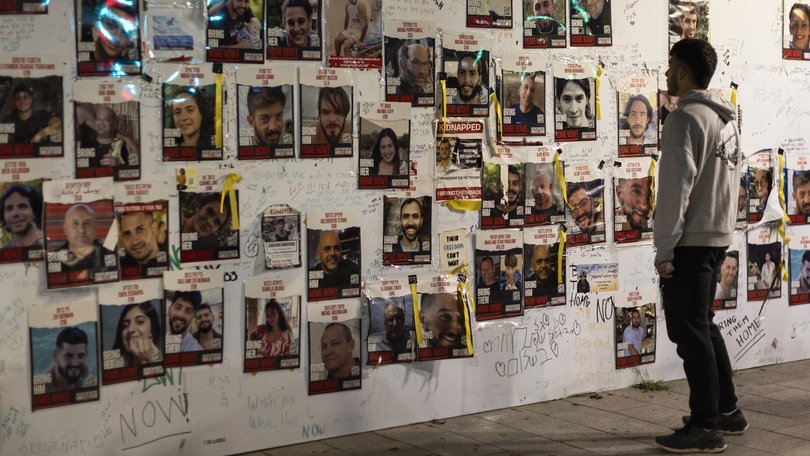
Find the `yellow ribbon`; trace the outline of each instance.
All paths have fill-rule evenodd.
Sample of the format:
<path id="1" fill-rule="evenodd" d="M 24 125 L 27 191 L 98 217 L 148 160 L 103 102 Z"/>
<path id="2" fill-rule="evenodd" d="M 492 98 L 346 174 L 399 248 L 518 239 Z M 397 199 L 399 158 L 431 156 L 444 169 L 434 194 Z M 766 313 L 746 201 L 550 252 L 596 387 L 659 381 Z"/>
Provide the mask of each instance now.
<path id="1" fill-rule="evenodd" d="M 229 196 L 230 211 L 232 219 L 232 226 L 234 230 L 239 230 L 239 219 L 236 195 L 235 184 L 239 183 L 242 179 L 240 175 L 236 173 L 229 173 L 226 178 L 221 195 L 221 199 L 220 212 L 225 212 L 224 207 L 226 195 Z"/>
<path id="2" fill-rule="evenodd" d="M 469 355 L 473 355 L 474 351 L 471 334 L 470 311 L 468 308 L 468 303 L 474 313 L 475 309 L 475 303 L 470 292 L 468 281 L 467 282 L 466 276 L 464 281 L 460 281 L 458 287 L 457 292 L 463 300 L 464 317 L 465 335 L 467 349 Z"/>
<path id="3" fill-rule="evenodd" d="M 566 235 L 564 230 L 560 227 L 558 232 L 558 236 L 559 240 L 557 256 L 558 268 L 558 284 L 563 283 L 563 275 L 564 269 L 563 258 L 565 250 Z"/>
<path id="4" fill-rule="evenodd" d="M 461 264 L 453 269 L 449 272 L 450 275 L 465 274 L 466 274 L 468 265 L 466 262 L 462 262 Z"/>
<path id="5" fill-rule="evenodd" d="M 778 192 L 780 207 L 784 213 L 777 223 L 779 236 L 783 239 L 783 245 L 788 245 L 790 241 L 790 237 L 786 235 L 786 223 L 790 220 L 786 212 L 784 180 L 784 156 L 780 153 L 778 156 Z M 784 264 L 784 257 L 780 263 L 780 268 L 783 274 L 783 280 L 788 281 L 788 274 Z"/>
<path id="6" fill-rule="evenodd" d="M 442 109 L 443 107 L 442 114 L 442 120 L 446 128 L 447 116 L 447 107 L 446 84 L 446 80 L 441 80 L 442 98 Z M 444 139 L 444 129 L 441 135 L 441 139 Z"/>
<path id="7" fill-rule="evenodd" d="M 649 213 L 654 215 L 655 209 L 655 183 L 654 178 L 655 172 L 655 168 L 657 160 L 654 158 L 652 158 L 648 173 L 649 181 L 648 180 L 649 190 L 648 194 L 649 196 Z"/>
<path id="8" fill-rule="evenodd" d="M 597 68 L 597 71 L 595 83 L 595 87 L 596 95 L 595 93 L 596 107 L 595 106 L 596 113 L 596 119 L 601 121 L 600 95 L 600 91 L 601 77 L 604 70 L 604 66 L 600 63 Z"/>
<path id="9" fill-rule="evenodd" d="M 222 73 L 216 73 L 216 80 L 215 103 L 215 146 L 218 150 L 222 148 L 223 138 L 222 128 L 223 122 L 223 96 Z"/>
<path id="10" fill-rule="evenodd" d="M 731 89 L 731 100 L 730 100 L 732 105 L 736 106 L 737 92 L 736 86 L 732 84 Z"/>
<path id="11" fill-rule="evenodd" d="M 415 330 L 417 338 L 417 343 L 419 347 L 423 346 L 424 342 L 424 338 L 422 332 L 420 310 L 419 301 L 419 297 L 417 291 L 417 282 L 414 280 L 410 285 L 412 296 L 414 319 Z"/>
<path id="12" fill-rule="evenodd" d="M 446 206 L 452 209 L 459 211 L 477 211 L 481 209 L 481 200 L 451 200 L 446 202 Z"/>
<path id="13" fill-rule="evenodd" d="M 567 194 L 567 185 L 564 176 L 564 172 L 562 164 L 559 158 L 560 154 L 559 151 L 556 151 L 554 159 L 554 164 L 558 179 L 558 181 L 560 184 L 563 198 L 567 206 L 568 205 Z"/>
<path id="14" fill-rule="evenodd" d="M 498 124 L 499 130 L 498 128 L 499 135 L 503 133 L 503 129 L 502 110 L 497 97 L 495 93 L 491 93 L 490 98 L 495 108 L 497 116 Z"/>

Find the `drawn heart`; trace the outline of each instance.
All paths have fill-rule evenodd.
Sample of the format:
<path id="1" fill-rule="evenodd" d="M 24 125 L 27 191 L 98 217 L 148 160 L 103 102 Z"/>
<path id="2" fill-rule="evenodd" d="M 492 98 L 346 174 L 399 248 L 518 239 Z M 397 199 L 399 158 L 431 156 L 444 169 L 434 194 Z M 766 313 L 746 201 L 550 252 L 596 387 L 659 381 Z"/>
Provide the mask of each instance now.
<path id="1" fill-rule="evenodd" d="M 502 377 L 506 377 L 506 367 L 505 363 L 498 361 L 495 365 L 495 369 L 498 374 Z"/>

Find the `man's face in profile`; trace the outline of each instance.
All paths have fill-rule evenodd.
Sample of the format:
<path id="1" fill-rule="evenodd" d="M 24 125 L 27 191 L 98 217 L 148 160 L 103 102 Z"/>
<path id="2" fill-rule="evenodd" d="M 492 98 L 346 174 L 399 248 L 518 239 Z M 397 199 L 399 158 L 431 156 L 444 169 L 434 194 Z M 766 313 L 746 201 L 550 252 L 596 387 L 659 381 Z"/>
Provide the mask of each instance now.
<path id="1" fill-rule="evenodd" d="M 479 94 L 482 77 L 473 57 L 468 56 L 461 59 L 458 64 L 457 77 L 459 88 L 459 97 L 466 103 L 471 101 Z"/>
<path id="2" fill-rule="evenodd" d="M 492 260 L 486 258 L 481 261 L 479 268 L 482 280 L 483 280 L 484 284 L 488 286 L 494 284 L 496 280 L 495 274 L 495 270 L 494 265 Z"/>
<path id="3" fill-rule="evenodd" d="M 619 179 L 619 184 L 617 187 L 617 196 L 623 212 L 632 228 L 641 229 L 645 229 L 649 218 L 649 198 L 648 177 L 634 179 Z"/>
<path id="4" fill-rule="evenodd" d="M 800 278 L 802 282 L 804 287 L 810 288 L 810 262 L 802 261 L 802 264 L 800 272 Z"/>
<path id="5" fill-rule="evenodd" d="M 430 82 L 431 67 L 429 54 L 426 48 L 420 44 L 412 44 L 408 46 L 408 61 L 400 59 L 401 78 L 413 87 L 420 93 L 424 93 L 426 87 Z"/>
<path id="6" fill-rule="evenodd" d="M 326 370 L 330 372 L 336 372 L 347 366 L 353 365 L 353 361 L 352 352 L 354 348 L 354 340 L 347 340 L 343 331 L 340 326 L 333 326 L 325 330 L 321 338 L 321 357 Z"/>
<path id="7" fill-rule="evenodd" d="M 323 271 L 327 274 L 332 274 L 336 272 L 342 258 L 342 252 L 339 236 L 334 231 L 324 231 L 321 235 L 318 247 L 318 257 Z"/>
<path id="8" fill-rule="evenodd" d="M 403 309 L 393 303 L 389 302 L 385 307 L 384 312 L 384 327 L 387 340 L 391 343 L 396 343 L 403 339 L 404 333 L 404 314 Z"/>
<path id="9" fill-rule="evenodd" d="M 640 145 L 643 141 L 644 133 L 649 122 L 650 116 L 645 103 L 640 100 L 635 100 L 631 105 L 628 113 L 627 120 L 630 132 L 630 137 L 637 140 L 641 140 Z"/>
<path id="10" fill-rule="evenodd" d="M 549 249 L 545 246 L 537 246 L 534 250 L 532 258 L 532 267 L 535 274 L 535 279 L 539 282 L 544 282 L 549 280 L 550 275 L 552 268 Z"/>
<path id="11" fill-rule="evenodd" d="M 805 215 L 810 215 L 810 181 L 805 183 L 794 188 L 793 195 L 796 202 L 798 213 Z"/>
<path id="12" fill-rule="evenodd" d="M 96 222 L 95 215 L 89 212 L 82 206 L 75 206 L 68 210 L 65 216 L 63 227 L 70 248 L 80 248 L 92 246 L 95 239 L 95 234 Z"/>
<path id="13" fill-rule="evenodd" d="M 604 6 L 604 0 L 580 0 L 580 5 L 582 5 L 592 20 L 597 19 L 601 16 Z"/>
<path id="14" fill-rule="evenodd" d="M 448 293 L 440 293 L 434 296 L 435 301 L 425 316 L 425 325 L 432 333 L 431 345 L 439 347 L 454 346 L 461 344 L 461 338 L 464 334 L 463 323 L 463 316 L 461 305 L 454 294 Z"/>
<path id="15" fill-rule="evenodd" d="M 34 213 L 28 197 L 22 195 L 18 192 L 14 192 L 7 197 L 3 209 L 3 224 L 7 230 L 16 236 L 21 236 L 29 232 L 35 225 L 36 217 Z"/>
<path id="16" fill-rule="evenodd" d="M 193 303 L 184 298 L 177 298 L 169 307 L 168 312 L 169 328 L 171 333 L 177 335 L 184 335 L 191 322 L 195 317 L 195 312 Z"/>
<path id="17" fill-rule="evenodd" d="M 641 320 L 640 312 L 638 311 L 632 311 L 631 314 L 631 323 L 633 328 L 637 328 L 640 326 Z"/>
<path id="18" fill-rule="evenodd" d="M 542 210 L 548 210 L 552 205 L 552 191 L 550 179 L 545 173 L 540 172 L 535 175 L 532 184 L 532 195 L 534 199 L 535 208 Z"/>
<path id="19" fill-rule="evenodd" d="M 736 288 L 736 285 L 738 273 L 738 260 L 735 258 L 730 256 L 726 256 L 720 268 L 720 283 L 727 288 Z"/>
<path id="20" fill-rule="evenodd" d="M 555 5 L 553 0 L 532 0 L 534 14 L 532 16 L 541 17 L 537 21 L 538 26 L 542 29 L 547 29 L 554 24 Z"/>
<path id="21" fill-rule="evenodd" d="M 87 367 L 86 363 L 87 359 L 87 344 L 82 343 L 78 344 L 63 343 L 62 348 L 57 348 L 53 354 L 55 364 L 59 373 L 68 383 L 73 384 L 77 383 L 86 371 Z"/>
<path id="22" fill-rule="evenodd" d="M 278 102 L 268 106 L 262 107 L 255 110 L 254 114 L 248 115 L 247 119 L 250 126 L 253 127 L 256 140 L 259 145 L 272 145 L 276 144 L 280 141 L 283 127 L 283 119 L 284 103 Z"/>
<path id="23" fill-rule="evenodd" d="M 593 228 L 595 216 L 592 198 L 588 194 L 584 189 L 579 189 L 570 195 L 569 199 L 569 203 L 571 207 L 571 215 L 578 227 L 583 231 L 589 231 Z"/>
<path id="24" fill-rule="evenodd" d="M 402 206 L 401 210 L 400 219 L 401 228 L 405 239 L 410 242 L 418 240 L 419 235 L 423 221 L 422 212 L 419 204 L 415 202 L 411 202 Z"/>
<path id="25" fill-rule="evenodd" d="M 321 101 L 319 108 L 319 121 L 323 131 L 329 143 L 333 145 L 338 144 L 344 125 L 346 118 L 342 113 L 338 106 L 333 105 L 333 102 L 337 102 L 340 100 L 333 100 L 328 97 L 324 97 Z"/>
<path id="26" fill-rule="evenodd" d="M 214 317 L 210 309 L 208 308 L 202 308 L 196 312 L 195 318 L 196 324 L 200 332 L 206 333 L 212 330 L 213 327 Z"/>
<path id="27" fill-rule="evenodd" d="M 694 12 L 687 12 L 682 15 L 680 21 L 680 25 L 682 29 L 682 33 L 681 38 L 695 38 L 696 31 L 697 27 L 697 14 Z"/>
<path id="28" fill-rule="evenodd" d="M 139 263 L 143 264 L 156 257 L 158 252 L 157 233 L 157 227 L 151 215 L 144 212 L 132 212 L 123 215 L 121 219 L 119 244 L 125 249 L 126 253 Z"/>

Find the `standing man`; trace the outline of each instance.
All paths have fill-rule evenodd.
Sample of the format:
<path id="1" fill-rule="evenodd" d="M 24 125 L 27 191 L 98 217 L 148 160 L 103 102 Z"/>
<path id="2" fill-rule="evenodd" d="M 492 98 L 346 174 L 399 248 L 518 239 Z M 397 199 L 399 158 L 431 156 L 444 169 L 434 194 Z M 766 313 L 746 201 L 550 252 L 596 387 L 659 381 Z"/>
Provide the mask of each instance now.
<path id="1" fill-rule="evenodd" d="M 179 352 L 186 352 L 203 350 L 203 348 L 197 340 L 191 333 L 190 328 L 191 322 L 195 317 L 197 309 L 200 308 L 202 297 L 200 291 L 176 291 L 173 296 L 167 311 L 168 328 L 171 336 L 180 336 Z"/>
<path id="2" fill-rule="evenodd" d="M 23 184 L 13 184 L 7 188 L 0 199 L 0 207 L 3 211 L 2 226 L 12 236 L 10 241 L 5 244 L 2 248 L 13 248 L 42 246 L 42 235 L 40 219 L 42 214 L 43 200 L 41 194 L 33 188 Z"/>
<path id="3" fill-rule="evenodd" d="M 421 228 L 424 221 L 422 205 L 418 199 L 412 198 L 408 198 L 402 204 L 400 210 L 400 222 L 401 234 L 397 243 L 392 246 L 392 250 L 396 253 L 405 252 L 418 252 L 422 250 L 420 238 Z"/>
<path id="4" fill-rule="evenodd" d="M 669 115 L 665 123 L 660 186 L 670 191 L 660 193 L 655 217 L 654 242 L 656 249 L 655 266 L 659 275 L 668 335 L 676 345 L 678 354 L 684 361 L 684 369 L 690 388 L 690 415 L 684 427 L 669 435 L 656 437 L 656 442 L 666 450 L 673 452 L 722 452 L 727 446 L 723 434 L 741 434 L 749 425 L 737 406 L 730 361 L 721 332 L 713 321 L 712 305 L 716 285 L 715 278 L 735 229 L 737 187 L 739 179 L 741 156 L 733 108 L 717 91 L 706 91 L 717 65 L 717 53 L 707 41 L 686 38 L 674 44 L 669 54 L 669 67 L 666 73 L 668 94 L 680 97 L 678 109 Z"/>

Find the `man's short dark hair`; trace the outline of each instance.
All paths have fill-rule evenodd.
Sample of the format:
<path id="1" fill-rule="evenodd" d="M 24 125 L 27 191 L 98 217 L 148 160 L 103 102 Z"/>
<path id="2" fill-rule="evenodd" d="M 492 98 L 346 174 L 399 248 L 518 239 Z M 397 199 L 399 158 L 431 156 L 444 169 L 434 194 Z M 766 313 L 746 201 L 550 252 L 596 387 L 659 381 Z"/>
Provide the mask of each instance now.
<path id="1" fill-rule="evenodd" d="M 576 192 L 580 190 L 584 190 L 588 195 L 590 193 L 589 192 L 585 185 L 580 183 L 576 183 L 578 184 L 574 184 L 567 187 L 567 197 L 569 198 Z"/>
<path id="2" fill-rule="evenodd" d="M 641 94 L 637 94 L 632 96 L 627 100 L 623 114 L 625 118 L 629 118 L 630 111 L 633 103 L 637 101 L 642 102 L 647 110 L 648 120 L 647 124 L 648 126 L 652 123 L 653 119 L 653 109 L 650 102 L 647 97 Z"/>
<path id="3" fill-rule="evenodd" d="M 806 262 L 810 262 L 810 250 L 805 250 L 802 256 L 801 261 L 802 264 Z"/>
<path id="4" fill-rule="evenodd" d="M 508 174 L 515 174 L 519 176 L 520 177 L 521 176 L 521 172 L 520 171 L 516 165 L 508 165 Z"/>
<path id="5" fill-rule="evenodd" d="M 328 330 L 333 327 L 337 327 L 341 329 L 344 337 L 347 342 L 352 341 L 353 337 L 351 331 L 348 326 L 342 323 L 338 322 L 332 322 L 327 325 L 324 329 L 324 333 Z"/>
<path id="6" fill-rule="evenodd" d="M 17 183 L 12 185 L 5 190 L 0 198 L 0 211 L 4 212 L 7 199 L 13 194 L 16 193 L 23 197 L 27 198 L 33 212 L 37 226 L 41 228 L 41 221 L 43 205 L 43 199 L 41 194 L 35 189 L 26 185 Z M 4 226 L 4 217 L 0 217 L 0 226 Z"/>
<path id="7" fill-rule="evenodd" d="M 402 212 L 402 208 L 406 205 L 410 204 L 415 203 L 417 204 L 419 208 L 420 216 L 424 216 L 422 204 L 417 198 L 413 198 L 411 197 L 403 201 L 403 202 L 400 206 L 400 213 Z"/>
<path id="8" fill-rule="evenodd" d="M 792 180 L 793 184 L 793 188 L 794 190 L 806 184 L 810 183 L 810 171 L 805 170 L 803 171 L 794 171 Z"/>
<path id="9" fill-rule="evenodd" d="M 347 116 L 351 108 L 351 102 L 346 91 L 339 87 L 324 87 L 319 89 L 318 103 L 317 107 L 319 112 L 321 104 L 324 100 L 336 110 L 341 113 L 344 117 Z"/>
<path id="10" fill-rule="evenodd" d="M 789 11 L 788 18 L 789 18 L 793 11 L 793 10 L 798 9 L 804 12 L 809 19 L 810 17 L 810 5 L 805 4 L 796 2 L 792 5 Z"/>
<path id="11" fill-rule="evenodd" d="M 684 38 L 674 44 L 670 52 L 670 56 L 679 60 L 682 64 L 686 66 L 692 77 L 693 82 L 702 89 L 707 89 L 714 74 L 717 63 L 717 55 L 711 44 L 704 40 L 688 38 Z"/>
<path id="12" fill-rule="evenodd" d="M 736 251 L 727 251 L 725 254 L 725 258 L 734 258 L 738 263 L 739 265 L 739 253 Z"/>
<path id="13" fill-rule="evenodd" d="M 480 265 L 484 265 L 482 264 L 486 261 L 490 262 L 493 266 L 494 268 L 494 262 L 492 258 L 488 256 L 486 256 L 481 260 Z"/>
<path id="14" fill-rule="evenodd" d="M 286 8 L 296 8 L 296 7 L 304 9 L 305 12 L 308 18 L 312 18 L 313 12 L 312 7 L 308 0 L 286 0 L 282 5 L 282 12 L 286 13 Z"/>
<path id="15" fill-rule="evenodd" d="M 555 94 L 558 101 L 562 95 L 565 86 L 569 83 L 573 83 L 579 86 L 584 92 L 587 100 L 590 101 L 591 92 L 590 83 L 588 79 L 575 79 L 555 78 Z"/>
<path id="16" fill-rule="evenodd" d="M 485 67 L 484 59 L 476 53 L 470 52 L 461 52 L 458 56 L 458 60 L 459 65 L 462 60 L 467 58 L 472 59 L 477 70 L 481 75 L 483 84 L 483 79 L 485 75 L 484 71 Z"/>
<path id="17" fill-rule="evenodd" d="M 196 313 L 196 311 L 200 308 L 202 299 L 201 292 L 196 290 L 190 291 L 178 291 L 180 290 L 174 292 L 171 301 L 173 303 L 180 299 L 182 299 L 191 303 Z"/>
<path id="18" fill-rule="evenodd" d="M 77 327 L 66 327 L 57 335 L 56 342 L 56 347 L 59 349 L 63 348 L 63 344 L 67 343 L 72 345 L 83 344 L 88 344 L 88 338 L 85 331 Z"/>
<path id="19" fill-rule="evenodd" d="M 207 303 L 201 303 L 195 310 L 195 312 L 198 312 L 202 310 L 206 309 L 213 314 L 213 312 L 210 305 Z"/>
<path id="20" fill-rule="evenodd" d="M 20 84 L 15 87 L 12 92 L 12 97 L 16 96 L 19 93 L 24 93 L 22 92 L 29 94 L 29 96 L 33 98 L 34 96 L 34 92 L 32 87 L 28 85 L 24 84 Z"/>
<path id="21" fill-rule="evenodd" d="M 257 109 L 269 107 L 280 102 L 283 107 L 286 103 L 286 97 L 281 87 L 250 87 L 247 96 L 248 114 L 253 115 Z"/>

